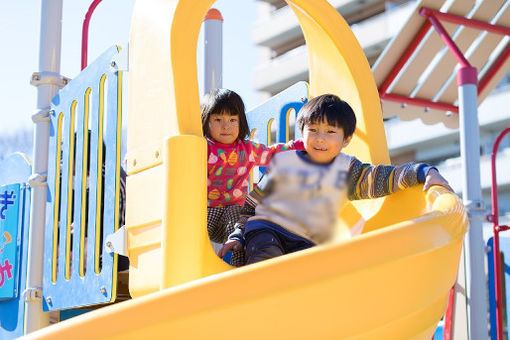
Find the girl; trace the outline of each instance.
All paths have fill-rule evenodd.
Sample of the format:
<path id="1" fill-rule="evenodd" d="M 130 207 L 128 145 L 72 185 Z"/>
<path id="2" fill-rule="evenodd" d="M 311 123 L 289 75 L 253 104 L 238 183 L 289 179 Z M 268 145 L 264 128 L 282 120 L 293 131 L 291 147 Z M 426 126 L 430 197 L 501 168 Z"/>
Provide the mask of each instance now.
<path id="1" fill-rule="evenodd" d="M 254 166 L 266 166 L 275 153 L 289 149 L 304 150 L 304 143 L 300 140 L 283 144 L 277 144 L 270 147 L 247 140 L 250 133 L 246 119 L 244 103 L 239 95 L 231 90 L 223 89 L 216 89 L 205 96 L 202 105 L 202 123 L 203 131 L 208 143 L 208 211 L 208 218 L 207 227 L 209 236 L 212 241 L 218 243 L 224 243 L 230 233 L 234 232 L 234 226 L 240 216 L 240 211 L 246 198 L 249 184 L 249 174 Z M 232 265 L 239 266 L 244 265 L 244 252 L 235 250 L 230 261 Z"/>

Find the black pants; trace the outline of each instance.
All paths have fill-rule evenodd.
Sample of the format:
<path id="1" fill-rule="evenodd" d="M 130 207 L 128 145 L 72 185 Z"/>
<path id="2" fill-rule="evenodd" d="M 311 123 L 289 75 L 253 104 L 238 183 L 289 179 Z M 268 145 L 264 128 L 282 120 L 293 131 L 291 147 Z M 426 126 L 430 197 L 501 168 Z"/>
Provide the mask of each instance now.
<path id="1" fill-rule="evenodd" d="M 246 264 L 254 263 L 279 256 L 312 247 L 315 244 L 305 239 L 303 239 L 297 236 L 291 237 L 285 234 L 269 228 L 264 228 L 251 231 L 245 235 L 246 245 Z"/>

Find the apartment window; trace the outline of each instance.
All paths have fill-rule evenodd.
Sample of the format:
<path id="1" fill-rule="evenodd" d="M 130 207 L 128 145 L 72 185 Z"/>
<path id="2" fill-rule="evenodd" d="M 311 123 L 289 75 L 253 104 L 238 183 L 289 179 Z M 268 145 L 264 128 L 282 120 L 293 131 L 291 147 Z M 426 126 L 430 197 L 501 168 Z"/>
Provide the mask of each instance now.
<path id="1" fill-rule="evenodd" d="M 294 39 L 276 47 L 272 49 L 271 54 L 271 58 L 275 58 L 280 56 L 300 46 L 305 45 L 305 41 L 303 36 L 302 35 Z"/>
<path id="2" fill-rule="evenodd" d="M 287 4 L 285 0 L 277 0 L 272 3 L 273 10 L 277 10 L 286 6 L 287 6 Z"/>
<path id="3" fill-rule="evenodd" d="M 344 13 L 340 12 L 349 25 L 352 25 L 360 22 L 366 19 L 382 13 L 386 11 L 386 6 L 385 1 L 379 1 L 369 5 L 363 6 L 357 10 L 349 13 Z"/>

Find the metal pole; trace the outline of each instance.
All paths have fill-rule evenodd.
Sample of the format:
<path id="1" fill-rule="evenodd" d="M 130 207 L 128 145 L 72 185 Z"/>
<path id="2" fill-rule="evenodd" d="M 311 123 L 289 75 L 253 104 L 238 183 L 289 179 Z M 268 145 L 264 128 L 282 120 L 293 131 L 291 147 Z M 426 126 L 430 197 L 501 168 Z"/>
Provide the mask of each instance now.
<path id="1" fill-rule="evenodd" d="M 477 70 L 473 67 L 465 66 L 458 69 L 457 78 L 459 97 L 460 140 L 462 164 L 464 170 L 463 183 L 463 200 L 468 212 L 470 226 L 465 245 L 466 256 L 468 260 L 467 273 L 467 296 L 469 336 L 470 340 L 479 340 L 488 339 L 487 303 L 486 299 L 487 293 L 484 264 L 485 252 L 482 231 L 482 224 L 485 218 L 485 210 L 482 198 L 480 179 L 480 151 L 479 126 L 477 112 Z"/>
<path id="2" fill-rule="evenodd" d="M 60 68 L 62 18 L 62 0 L 42 0 L 41 13 L 41 19 L 39 71 L 33 74 L 31 84 L 37 86 L 38 92 L 37 111 L 32 117 L 35 124 L 34 133 L 33 160 L 33 171 L 29 182 L 32 193 L 30 211 L 30 221 L 28 247 L 28 264 L 26 289 L 23 294 L 25 299 L 25 335 L 49 324 L 49 314 L 42 311 L 41 291 L 43 276 L 43 255 L 46 200 L 46 178 L 48 166 L 49 118 L 49 112 L 50 102 L 61 86 L 66 84 L 66 80 L 59 75 Z"/>
<path id="3" fill-rule="evenodd" d="M 213 8 L 209 10 L 204 19 L 204 79 L 204 92 L 207 93 L 216 88 L 222 88 L 222 28 L 223 18 L 220 12 L 216 9 Z"/>

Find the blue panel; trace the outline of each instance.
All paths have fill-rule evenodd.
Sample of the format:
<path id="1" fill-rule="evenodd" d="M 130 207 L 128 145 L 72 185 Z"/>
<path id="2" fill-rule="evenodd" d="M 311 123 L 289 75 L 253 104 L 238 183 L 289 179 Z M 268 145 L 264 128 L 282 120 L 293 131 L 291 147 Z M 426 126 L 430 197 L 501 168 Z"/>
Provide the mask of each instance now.
<path id="1" fill-rule="evenodd" d="M 270 120 L 274 119 L 272 124 L 276 124 L 277 128 L 277 133 L 276 140 L 271 143 L 284 143 L 288 141 L 286 136 L 287 124 L 287 115 L 292 114 L 297 115 L 302 106 L 308 101 L 309 93 L 309 87 L 306 82 L 302 81 L 291 86 L 255 108 L 247 112 L 247 119 L 250 130 L 257 129 L 253 139 L 257 143 L 267 144 L 268 138 L 268 125 Z M 294 127 L 296 139 L 300 138 L 301 134 L 297 126 Z M 264 168 L 260 168 L 260 173 L 263 174 Z M 293 114 L 291 110 L 294 110 Z"/>
<path id="2" fill-rule="evenodd" d="M 0 185 L 6 184 L 21 183 L 27 182 L 31 174 L 31 170 L 30 161 L 27 155 L 17 152 L 10 155 L 4 159 L 0 163 Z"/>
<path id="3" fill-rule="evenodd" d="M 103 244 L 106 236 L 116 231 L 118 227 L 118 209 L 120 165 L 120 138 L 121 106 L 120 97 L 122 72 L 115 72 L 111 68 L 112 59 L 119 51 L 116 46 L 109 49 L 61 90 L 52 101 L 52 114 L 50 118 L 50 131 L 47 210 L 46 217 L 43 292 L 49 311 L 110 302 L 115 299 L 116 289 L 116 255 L 106 253 Z M 58 250 L 56 262 L 53 258 L 54 248 Z M 104 163 L 105 175 L 101 176 Z M 83 264 L 79 261 L 81 257 L 85 258 Z M 58 161 L 61 153 L 62 160 Z"/>
<path id="4" fill-rule="evenodd" d="M 443 325 L 439 325 L 436 329 L 436 330 L 433 336 L 433 339 L 439 339 L 437 340 L 444 339 L 444 327 Z"/>
<path id="5" fill-rule="evenodd" d="M 489 297 L 490 323 L 490 333 L 491 339 L 497 339 L 496 320 L 496 312 L 495 289 L 494 257 L 493 246 L 493 238 L 490 238 L 487 243 L 489 251 L 487 255 L 488 259 L 488 275 Z M 500 251 L 503 255 L 504 265 L 504 288 L 505 292 L 504 295 L 506 299 L 502 302 L 504 307 L 507 311 L 507 318 L 506 323 L 510 324 L 510 281 L 510 236 L 502 237 L 500 233 Z"/>
<path id="6" fill-rule="evenodd" d="M 16 291 L 16 297 L 11 299 L 0 301 L 0 339 L 14 339 L 22 336 L 24 331 L 24 324 L 25 302 L 21 295 L 26 286 L 27 261 L 28 251 L 28 242 L 30 199 L 30 192 L 25 183 L 7 186 L 11 188 L 18 188 L 18 195 L 17 238 L 11 237 L 11 242 L 7 243 L 5 237 L 0 237 L 0 241 L 4 246 L 4 253 L 6 246 L 15 244 L 19 251 L 17 269 L 15 274 L 18 279 L 14 287 Z M 31 172 L 31 168 L 27 158 L 19 154 L 14 154 L 0 163 L 0 184 L 11 184 L 15 181 L 27 180 L 28 176 Z M 7 172 L 16 173 L 19 175 L 7 176 L 1 176 L 2 173 L 9 173 Z M 8 211 L 12 210 L 14 205 L 9 205 Z M 2 186 L 0 190 L 3 192 L 6 186 Z"/>
<path id="7" fill-rule="evenodd" d="M 0 186 L 0 300 L 11 299 L 17 297 L 18 293 L 17 285 L 19 276 L 19 243 L 18 232 L 20 217 L 20 184 L 12 184 L 8 185 Z"/>
<path id="8" fill-rule="evenodd" d="M 247 118 L 250 129 L 257 129 L 257 133 L 254 140 L 267 145 L 267 127 L 270 119 L 274 119 L 278 127 L 277 138 L 276 142 L 286 142 L 286 138 L 285 134 L 286 128 L 286 117 L 289 110 L 294 109 L 296 115 L 304 104 L 308 101 L 309 91 L 308 85 L 304 80 L 293 85 L 247 113 Z M 299 138 L 300 134 L 299 128 L 295 127 L 296 138 Z"/>

